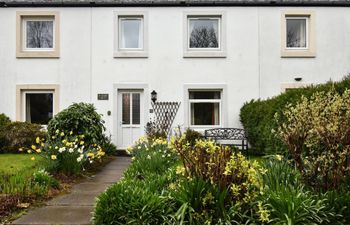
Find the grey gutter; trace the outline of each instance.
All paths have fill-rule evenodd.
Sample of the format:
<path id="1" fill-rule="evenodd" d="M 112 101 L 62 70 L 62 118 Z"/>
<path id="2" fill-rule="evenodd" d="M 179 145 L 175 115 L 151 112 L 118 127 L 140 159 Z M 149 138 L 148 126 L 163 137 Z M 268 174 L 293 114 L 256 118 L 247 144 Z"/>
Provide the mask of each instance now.
<path id="1" fill-rule="evenodd" d="M 307 7 L 305 6 L 343 7 L 350 7 L 350 0 L 334 1 L 326 1 L 328 0 L 320 1 L 278 1 L 274 0 L 266 1 L 222 1 L 185 1 L 164 1 L 134 2 L 120 1 L 122 2 L 104 1 L 76 1 L 59 1 L 55 2 L 35 1 L 22 1 L 24 2 L 8 1 L 9 2 L 0 1 L 0 7 L 4 8 L 7 7 L 194 7 L 201 6 L 205 7 L 234 6 L 261 6 L 265 7 L 282 6 Z"/>

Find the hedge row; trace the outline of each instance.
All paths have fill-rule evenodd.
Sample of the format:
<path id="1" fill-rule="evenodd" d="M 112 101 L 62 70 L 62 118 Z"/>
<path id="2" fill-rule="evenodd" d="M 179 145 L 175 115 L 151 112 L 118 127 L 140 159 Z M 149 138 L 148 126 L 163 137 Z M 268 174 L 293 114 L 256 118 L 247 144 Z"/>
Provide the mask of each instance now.
<path id="1" fill-rule="evenodd" d="M 258 154 L 271 154 L 284 153 L 286 152 L 286 148 L 282 142 L 276 137 L 273 131 L 277 129 L 278 125 L 275 120 L 274 117 L 276 113 L 280 113 L 288 103 L 295 104 L 301 99 L 301 96 L 310 97 L 313 93 L 321 91 L 328 91 L 333 88 L 334 88 L 336 92 L 341 93 L 350 88 L 350 74 L 338 82 L 330 81 L 324 84 L 312 85 L 305 88 L 291 89 L 277 96 L 264 100 L 259 99 L 257 100 L 252 100 L 244 104 L 240 112 L 240 120 L 248 134 L 248 139 L 253 151 Z"/>

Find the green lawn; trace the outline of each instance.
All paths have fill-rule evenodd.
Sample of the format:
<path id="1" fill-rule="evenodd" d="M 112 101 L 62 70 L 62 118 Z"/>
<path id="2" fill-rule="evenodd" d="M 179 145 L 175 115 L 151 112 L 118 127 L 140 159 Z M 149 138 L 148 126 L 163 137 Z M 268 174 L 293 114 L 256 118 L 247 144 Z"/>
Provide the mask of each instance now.
<path id="1" fill-rule="evenodd" d="M 35 155 L 25 154 L 0 154 L 0 174 L 2 173 L 9 174 L 13 174 L 17 172 L 22 171 L 26 173 L 28 172 L 28 173 L 32 172 L 41 165 L 44 161 L 41 157 L 37 156 L 36 156 L 34 161 L 30 159 Z"/>

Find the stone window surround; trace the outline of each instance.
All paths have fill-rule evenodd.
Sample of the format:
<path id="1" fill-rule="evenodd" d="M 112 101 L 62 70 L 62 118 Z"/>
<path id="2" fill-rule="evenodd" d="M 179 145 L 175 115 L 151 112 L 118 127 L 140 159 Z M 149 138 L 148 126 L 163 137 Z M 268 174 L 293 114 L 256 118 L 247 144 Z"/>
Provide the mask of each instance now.
<path id="1" fill-rule="evenodd" d="M 54 115 L 59 112 L 59 95 L 60 97 L 59 90 L 59 85 L 55 84 L 26 84 L 22 85 L 16 85 L 16 120 L 19 121 L 24 121 L 23 108 L 22 109 L 23 101 L 22 97 L 24 92 L 29 91 L 41 91 L 46 92 L 44 91 L 49 91 L 53 92 L 53 115 Z"/>
<path id="2" fill-rule="evenodd" d="M 114 24 L 113 22 L 114 28 L 114 55 L 113 53 L 114 58 L 148 58 L 148 13 L 143 11 L 117 11 L 119 12 L 114 12 Z M 120 50 L 119 47 L 119 18 L 121 17 L 129 18 L 137 17 L 135 18 L 139 17 L 142 18 L 143 26 L 143 49 L 141 50 Z"/>
<path id="3" fill-rule="evenodd" d="M 281 57 L 284 58 L 312 58 L 316 57 L 315 23 L 315 14 L 313 11 L 305 10 L 295 10 L 291 11 L 286 11 L 282 12 L 281 19 Z M 289 17 L 307 17 L 308 19 L 308 48 L 306 49 L 287 49 L 286 44 L 286 30 L 287 28 L 286 23 L 286 18 Z"/>
<path id="4" fill-rule="evenodd" d="M 19 58 L 60 58 L 60 23 L 59 12 L 53 11 L 17 11 L 16 14 L 16 57 Z M 54 17 L 54 35 L 55 33 L 54 42 L 54 49 L 49 51 L 24 51 L 23 48 L 23 18 L 31 18 L 29 17 L 38 18 L 43 17 L 41 18 Z"/>

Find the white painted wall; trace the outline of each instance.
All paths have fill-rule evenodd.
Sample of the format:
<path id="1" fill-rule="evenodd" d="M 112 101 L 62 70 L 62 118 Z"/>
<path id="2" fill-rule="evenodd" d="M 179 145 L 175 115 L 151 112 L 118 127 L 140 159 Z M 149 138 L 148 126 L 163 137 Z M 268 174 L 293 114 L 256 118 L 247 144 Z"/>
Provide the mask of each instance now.
<path id="1" fill-rule="evenodd" d="M 173 125 L 184 125 L 184 85 L 205 83 L 210 84 L 227 84 L 227 120 L 224 126 L 239 127 L 239 110 L 243 103 L 253 98 L 265 98 L 280 93 L 282 83 L 294 83 L 294 77 L 302 77 L 304 83 L 320 83 L 330 79 L 339 80 L 350 71 L 350 8 L 306 7 L 301 9 L 315 11 L 316 36 L 316 58 L 280 58 L 281 34 L 281 11 L 294 8 L 286 7 L 174 7 L 136 8 L 99 8 L 0 8 L 0 110 L 14 119 L 16 114 L 15 95 L 17 84 L 60 84 L 60 109 L 65 108 L 73 102 L 93 102 L 103 115 L 109 132 L 115 134 L 115 100 L 113 85 L 121 83 L 139 83 L 148 84 L 148 91 L 157 90 L 159 101 L 181 101 L 182 105 Z M 51 10 L 60 12 L 61 55 L 59 59 L 17 59 L 15 55 L 16 51 L 16 10 Z M 183 12 L 190 11 L 226 11 L 227 58 L 183 58 Z M 115 11 L 148 11 L 149 58 L 113 58 L 113 20 Z M 97 101 L 97 93 L 110 93 L 110 101 Z M 112 110 L 112 116 L 107 116 L 107 110 Z M 146 92 L 146 98 L 151 97 Z"/>

